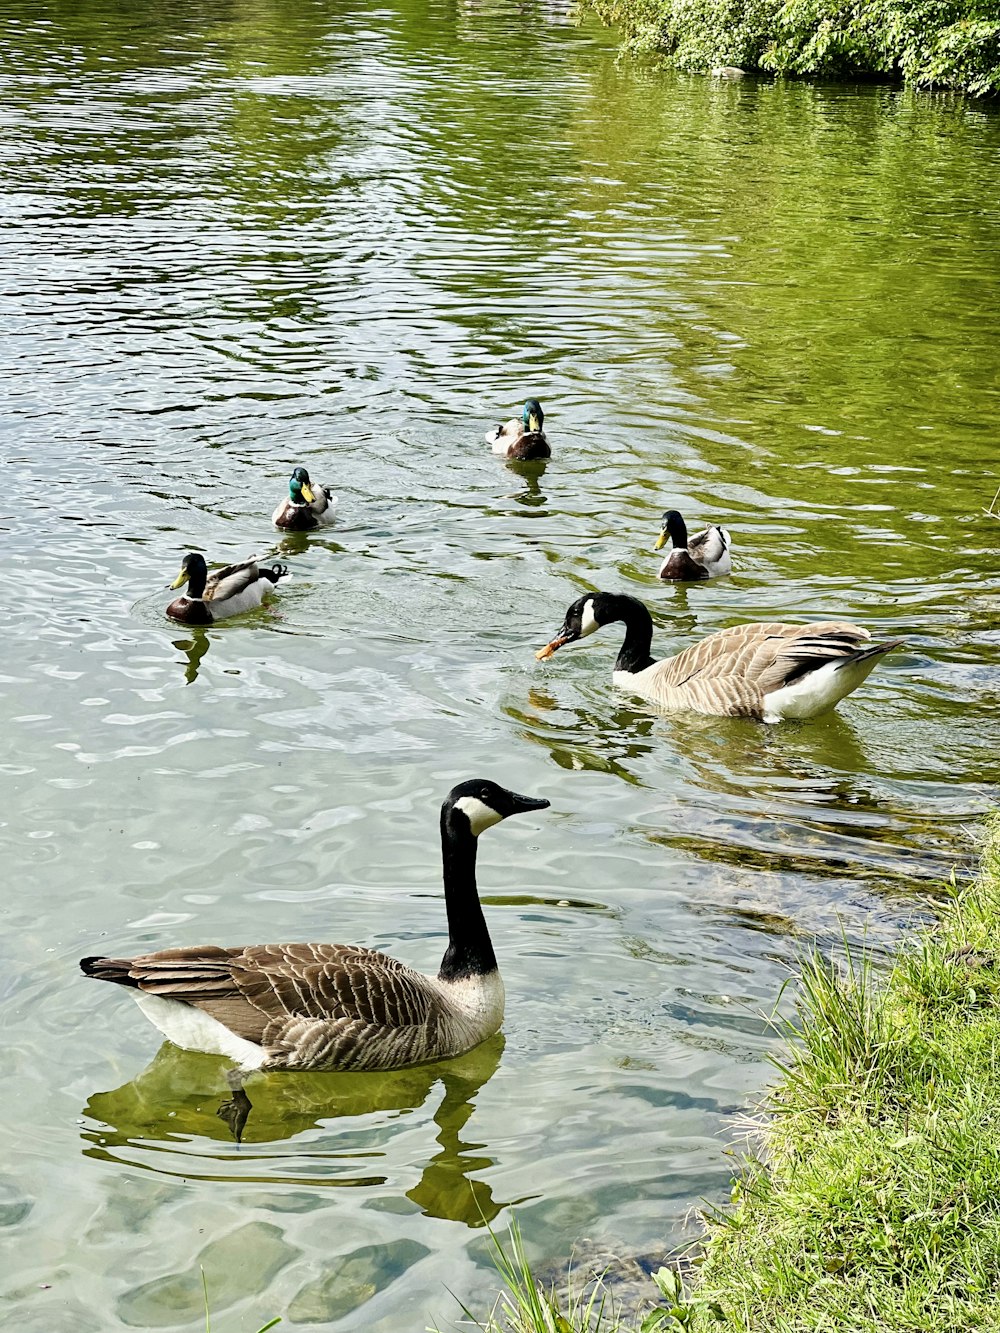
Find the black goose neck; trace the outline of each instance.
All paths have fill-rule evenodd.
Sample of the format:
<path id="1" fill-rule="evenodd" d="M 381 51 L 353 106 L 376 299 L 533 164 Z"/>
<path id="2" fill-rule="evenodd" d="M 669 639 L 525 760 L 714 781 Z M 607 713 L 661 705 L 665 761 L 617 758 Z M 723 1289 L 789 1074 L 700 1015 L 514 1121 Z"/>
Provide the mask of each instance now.
<path id="1" fill-rule="evenodd" d="M 449 943 L 441 963 L 439 979 L 449 981 L 457 981 L 467 977 L 484 975 L 496 970 L 497 963 L 479 899 L 476 878 L 477 841 L 465 817 L 449 809 L 442 811 L 441 826 L 443 875 L 449 934 Z"/>
<path id="2" fill-rule="evenodd" d="M 617 620 L 623 621 L 626 626 L 625 638 L 613 670 L 633 674 L 643 670 L 653 664 L 655 660 L 650 653 L 653 628 L 652 619 L 645 605 L 635 598 L 622 594 L 609 598 L 613 615 L 609 617 L 606 611 L 602 611 L 602 621 Z"/>

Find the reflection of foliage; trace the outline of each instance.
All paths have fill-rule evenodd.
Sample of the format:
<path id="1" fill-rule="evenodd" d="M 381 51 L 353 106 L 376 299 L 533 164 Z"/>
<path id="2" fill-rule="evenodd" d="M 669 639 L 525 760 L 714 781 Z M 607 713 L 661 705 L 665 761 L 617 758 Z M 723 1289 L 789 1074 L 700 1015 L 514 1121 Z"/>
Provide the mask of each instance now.
<path id="1" fill-rule="evenodd" d="M 723 64 L 785 73 L 812 75 L 855 75 L 859 73 L 899 76 L 916 85 L 954 87 L 978 94 L 1000 91 L 1000 25 L 993 0 L 867 0 L 861 5 L 848 0 L 662 0 L 590 0 L 601 17 L 622 27 L 634 46 L 661 51 L 680 69 L 702 71 Z"/>

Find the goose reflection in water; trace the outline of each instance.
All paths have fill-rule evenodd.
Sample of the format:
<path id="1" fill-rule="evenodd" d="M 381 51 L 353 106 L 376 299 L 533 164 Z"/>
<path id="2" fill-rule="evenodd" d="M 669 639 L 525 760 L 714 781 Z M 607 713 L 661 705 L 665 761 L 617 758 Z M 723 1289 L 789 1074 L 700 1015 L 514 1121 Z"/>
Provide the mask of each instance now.
<path id="1" fill-rule="evenodd" d="M 81 1132 L 86 1156 L 186 1179 L 246 1180 L 320 1187 L 377 1188 L 389 1185 L 390 1145 L 398 1118 L 420 1108 L 440 1084 L 443 1093 L 433 1116 L 438 1149 L 423 1166 L 419 1180 L 404 1194 L 427 1215 L 480 1227 L 492 1221 L 511 1202 L 496 1202 L 489 1184 L 471 1176 L 495 1165 L 481 1143 L 463 1141 L 461 1134 L 475 1109 L 475 1097 L 497 1070 L 505 1044 L 500 1032 L 471 1051 L 446 1061 L 385 1073 L 287 1073 L 253 1080 L 253 1107 L 238 1148 L 218 1111 L 219 1098 L 226 1085 L 224 1059 L 180 1050 L 167 1041 L 141 1075 L 114 1090 L 92 1094 L 83 1111 L 89 1123 Z M 308 1143 L 280 1155 L 253 1153 L 253 1146 L 289 1140 L 309 1133 Z M 372 1124 L 343 1125 L 342 1120 L 376 1116 Z M 362 1165 L 378 1160 L 381 1171 L 373 1172 Z"/>

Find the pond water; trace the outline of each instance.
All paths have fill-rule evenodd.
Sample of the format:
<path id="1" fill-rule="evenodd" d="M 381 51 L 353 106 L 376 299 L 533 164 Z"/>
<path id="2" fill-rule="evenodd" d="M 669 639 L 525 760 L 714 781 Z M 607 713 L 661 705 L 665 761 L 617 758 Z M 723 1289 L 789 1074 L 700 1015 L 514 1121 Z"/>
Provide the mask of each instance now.
<path id="1" fill-rule="evenodd" d="M 496 1285 L 485 1227 L 519 1217 L 534 1262 L 556 1266 L 576 1243 L 655 1258 L 689 1234 L 692 1205 L 726 1197 L 734 1117 L 769 1079 L 767 1012 L 806 942 L 866 939 L 881 948 L 924 911 L 933 881 L 971 863 L 976 819 L 996 801 L 1000 642 L 1000 523 L 985 514 L 999 482 L 1000 116 L 995 108 L 890 89 L 690 80 L 616 61 L 614 37 L 552 5 L 277 0 L 69 3 L 15 0 L 5 8 L 0 269 L 4 561 L 3 821 L 10 874 L 3 900 L 3 1300 L 19 1333 L 204 1329 L 200 1268 L 206 1271 L 216 1333 L 254 1329 L 275 1314 L 293 1328 L 420 1329 L 486 1306 Z M 78 956 L 191 943 L 321 938 L 375 945 L 432 970 L 445 943 L 436 811 L 452 783 L 481 773 L 553 803 L 484 837 L 479 878 L 509 997 L 503 1035 L 456 1062 L 387 1076 L 258 1077 L 244 1145 L 217 1119 L 224 1064 L 165 1046 L 125 994 L 80 977 Z M 614 631 L 536 664 L 571 599 L 600 587 L 630 591 L 651 605 L 662 654 L 739 620 L 839 616 L 908 642 L 829 718 L 781 727 L 656 713 L 611 689 Z M 286 560 L 295 578 L 266 609 L 206 633 L 167 623 L 165 586 L 190 548 L 221 562 L 256 552 Z M 711 586 L 658 586 L 652 544 L 667 506 L 732 529 L 736 572 Z M 482 432 L 532 393 L 544 403 L 555 455 L 545 470 L 514 470 L 485 450 Z M 296 462 L 339 493 L 338 524 L 321 535 L 281 539 L 268 520 Z"/>

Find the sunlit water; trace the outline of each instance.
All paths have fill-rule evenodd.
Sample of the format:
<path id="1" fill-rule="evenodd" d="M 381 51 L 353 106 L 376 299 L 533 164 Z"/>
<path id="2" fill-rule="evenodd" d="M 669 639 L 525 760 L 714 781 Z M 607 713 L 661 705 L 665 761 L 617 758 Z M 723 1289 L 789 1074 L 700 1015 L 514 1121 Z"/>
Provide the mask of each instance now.
<path id="1" fill-rule="evenodd" d="M 970 833 L 995 798 L 1000 642 L 999 524 L 985 515 L 997 481 L 1000 121 L 995 109 L 887 90 L 685 80 L 617 63 L 610 36 L 534 5 L 181 3 L 15 4 L 4 11 L 1 251 L 5 582 L 2 732 L 8 886 L 3 905 L 3 1299 L 17 1333 L 203 1328 L 200 1266 L 210 1283 L 216 1333 L 255 1328 L 275 1313 L 296 1328 L 418 1329 L 459 1315 L 449 1291 L 483 1309 L 495 1284 L 484 1223 L 519 1217 L 535 1262 L 556 1265 L 576 1242 L 653 1257 L 679 1242 L 692 1204 L 725 1197 L 733 1117 L 768 1080 L 766 1012 L 807 940 L 889 942 L 926 907 L 926 888 L 972 857 Z M 217 1118 L 224 1065 L 165 1046 L 124 994 L 80 977 L 77 957 L 190 943 L 315 938 L 378 945 L 430 970 L 444 947 L 436 808 L 452 782 L 482 773 L 553 803 L 484 837 L 479 876 L 509 996 L 503 1036 L 451 1064 L 381 1077 L 272 1077 L 251 1082 L 254 1111 L 241 1148 Z M 616 632 L 535 663 L 571 599 L 596 587 L 630 590 L 652 606 L 661 653 L 741 619 L 845 616 L 909 643 L 828 719 L 784 727 L 656 715 L 610 689 Z M 167 624 L 164 587 L 189 548 L 221 561 L 256 552 L 285 559 L 295 577 L 266 610 L 206 633 Z M 731 527 L 737 573 L 708 587 L 659 587 L 651 546 L 666 506 Z M 487 453 L 481 434 L 532 392 L 544 401 L 555 457 L 544 471 L 514 471 Z M 325 535 L 279 539 L 267 518 L 299 461 L 340 494 L 339 523 Z"/>

